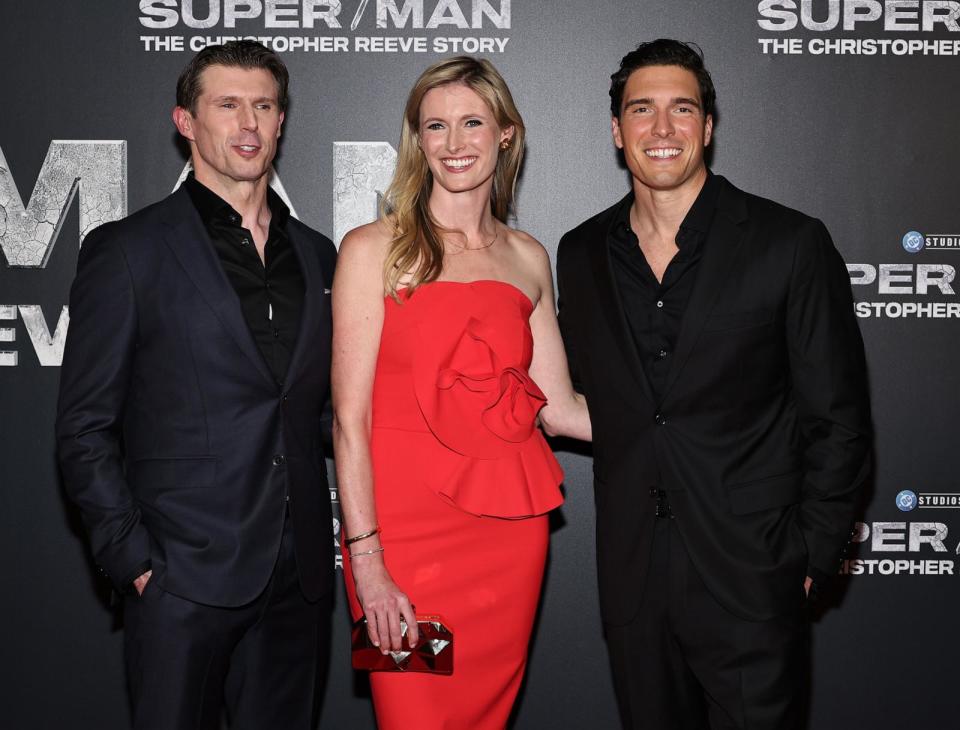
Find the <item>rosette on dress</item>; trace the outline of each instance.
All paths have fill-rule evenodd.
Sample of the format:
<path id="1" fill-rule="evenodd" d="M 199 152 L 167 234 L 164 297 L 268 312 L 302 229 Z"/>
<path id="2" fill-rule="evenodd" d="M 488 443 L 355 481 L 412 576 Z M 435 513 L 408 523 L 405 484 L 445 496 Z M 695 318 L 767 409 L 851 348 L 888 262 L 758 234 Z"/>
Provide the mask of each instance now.
<path id="1" fill-rule="evenodd" d="M 534 349 L 528 321 L 532 306 L 527 296 L 511 285 L 494 280 L 469 283 L 436 282 L 418 291 L 404 306 L 427 307 L 430 316 L 417 317 L 419 340 L 412 364 L 415 395 L 425 422 L 438 442 L 431 456 L 429 487 L 461 509 L 477 515 L 516 518 L 542 514 L 563 503 L 559 487 L 564 474 L 536 425 L 537 414 L 547 399 L 527 373 Z"/>

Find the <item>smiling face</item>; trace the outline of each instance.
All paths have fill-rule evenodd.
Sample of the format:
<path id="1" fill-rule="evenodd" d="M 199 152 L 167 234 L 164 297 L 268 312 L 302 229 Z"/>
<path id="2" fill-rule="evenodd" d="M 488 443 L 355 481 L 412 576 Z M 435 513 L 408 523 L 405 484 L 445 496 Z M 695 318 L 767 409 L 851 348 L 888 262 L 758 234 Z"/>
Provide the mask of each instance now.
<path id="1" fill-rule="evenodd" d="M 420 145 L 436 184 L 451 192 L 461 192 L 475 189 L 491 181 L 496 168 L 500 144 L 513 136 L 513 127 L 500 129 L 492 111 L 481 96 L 464 84 L 454 83 L 430 89 L 423 97 L 420 105 L 419 137 Z"/>
<path id="2" fill-rule="evenodd" d="M 697 78 L 691 71 L 678 66 L 655 65 L 639 68 L 630 75 L 625 85 L 620 117 L 611 119 L 614 142 L 621 149 L 635 182 L 653 190 L 668 191 L 701 184 L 706 175 L 704 151 L 711 141 L 713 122 L 712 116 L 703 114 Z"/>
<path id="3" fill-rule="evenodd" d="M 174 121 L 179 131 L 191 144 L 193 163 L 197 179 L 209 187 L 220 189 L 242 182 L 256 182 L 266 175 L 275 156 L 284 116 L 278 105 L 278 85 L 272 74 L 267 70 L 218 65 L 212 65 L 205 69 L 200 78 L 201 92 L 197 100 L 195 114 L 178 106 L 174 111 Z"/>

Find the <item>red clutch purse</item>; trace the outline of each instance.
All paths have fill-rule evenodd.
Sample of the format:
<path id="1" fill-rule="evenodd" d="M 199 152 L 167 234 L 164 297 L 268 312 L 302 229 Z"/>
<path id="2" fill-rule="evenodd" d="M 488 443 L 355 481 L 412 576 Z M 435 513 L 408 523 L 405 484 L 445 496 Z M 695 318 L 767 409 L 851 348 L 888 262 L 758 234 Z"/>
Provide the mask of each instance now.
<path id="1" fill-rule="evenodd" d="M 407 627 L 405 622 L 401 620 L 402 650 L 384 654 L 371 643 L 366 625 L 366 619 L 362 618 L 355 623 L 352 630 L 352 665 L 354 669 L 373 671 L 398 671 L 421 672 L 449 675 L 453 673 L 453 660 L 454 638 L 453 633 L 446 626 L 442 617 L 435 615 L 418 615 L 417 620 L 419 635 L 417 646 L 411 649 L 407 641 Z"/>

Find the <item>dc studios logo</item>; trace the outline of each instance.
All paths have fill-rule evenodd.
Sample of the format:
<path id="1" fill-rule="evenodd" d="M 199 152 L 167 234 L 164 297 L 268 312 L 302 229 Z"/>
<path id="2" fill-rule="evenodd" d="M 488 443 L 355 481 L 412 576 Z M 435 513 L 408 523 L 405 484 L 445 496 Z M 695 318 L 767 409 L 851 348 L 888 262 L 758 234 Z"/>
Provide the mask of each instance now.
<path id="1" fill-rule="evenodd" d="M 919 253 L 925 246 L 926 240 L 924 235 L 917 231 L 909 231 L 902 237 L 902 245 L 905 251 L 909 253 Z"/>
<path id="2" fill-rule="evenodd" d="M 909 253 L 914 254 L 924 250 L 949 251 L 960 251 L 960 233 L 929 233 L 925 234 L 915 230 L 909 230 L 901 239 L 902 248 Z"/>
<path id="3" fill-rule="evenodd" d="M 916 493 L 910 490 L 902 490 L 896 495 L 895 502 L 898 509 L 904 512 L 908 512 L 914 510 L 918 505 L 918 498 Z"/>

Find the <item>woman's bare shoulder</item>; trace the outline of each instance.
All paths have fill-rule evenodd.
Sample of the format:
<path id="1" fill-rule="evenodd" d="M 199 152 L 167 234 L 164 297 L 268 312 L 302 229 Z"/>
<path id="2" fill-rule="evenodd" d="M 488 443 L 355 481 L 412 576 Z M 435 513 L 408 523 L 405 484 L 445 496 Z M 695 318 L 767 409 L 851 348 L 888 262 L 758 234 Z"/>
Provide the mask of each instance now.
<path id="1" fill-rule="evenodd" d="M 527 274 L 540 279 L 545 272 L 549 275 L 550 269 L 550 259 L 549 254 L 543 245 L 535 238 L 527 232 L 517 229 L 513 229 L 505 226 L 507 240 L 513 253 L 521 264 Z"/>
<path id="2" fill-rule="evenodd" d="M 387 248 L 393 236 L 393 230 L 391 225 L 382 219 L 377 220 L 367 224 L 359 226 L 349 231 L 344 237 L 339 248 L 341 258 L 345 255 L 351 258 L 360 258 L 364 259 L 377 258 L 381 260 L 385 257 Z"/>

